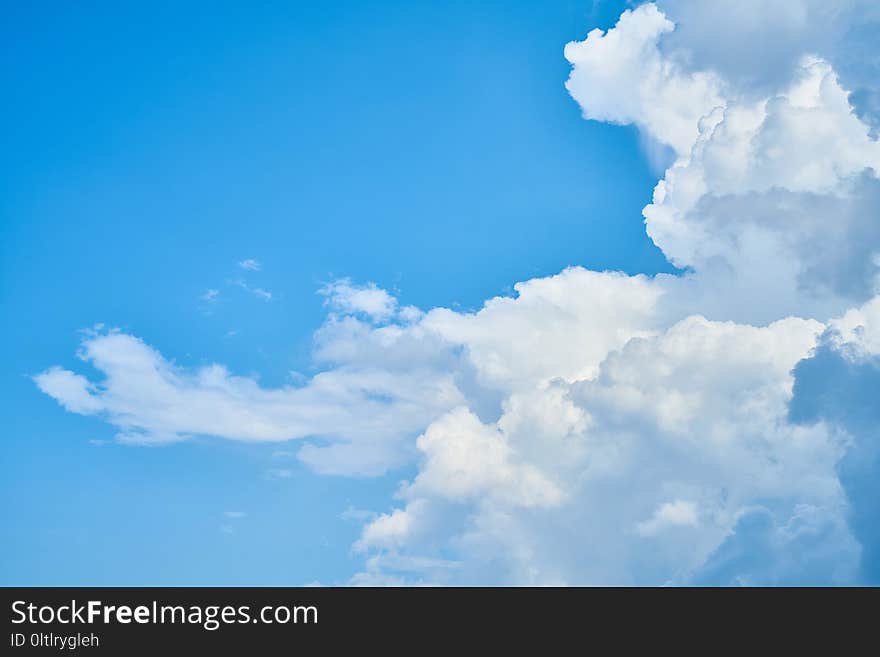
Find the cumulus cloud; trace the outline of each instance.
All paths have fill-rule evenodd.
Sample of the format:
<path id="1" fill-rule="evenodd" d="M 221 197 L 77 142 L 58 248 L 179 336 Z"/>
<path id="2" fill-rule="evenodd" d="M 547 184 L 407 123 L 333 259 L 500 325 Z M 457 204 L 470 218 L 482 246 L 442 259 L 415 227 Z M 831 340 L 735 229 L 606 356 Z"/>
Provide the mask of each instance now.
<path id="1" fill-rule="evenodd" d="M 751 585 L 798 586 L 819 586 L 851 584 L 859 580 L 857 570 L 861 553 L 859 544 L 850 533 L 840 509 L 825 509 L 809 505 L 798 505 L 783 525 L 772 512 L 760 507 L 743 509 L 729 535 L 690 579 L 691 584 L 706 586 L 747 586 Z"/>
<path id="2" fill-rule="evenodd" d="M 660 7 L 677 28 L 661 45 L 662 51 L 685 67 L 714 71 L 739 92 L 752 97 L 769 96 L 789 82 L 795 73 L 798 61 L 806 51 L 828 61 L 841 76 L 857 114 L 870 125 L 876 126 L 880 115 L 880 59 L 876 54 L 876 45 L 880 40 L 880 6 L 873 0 L 790 0 L 786 2 L 768 3 L 757 0 L 744 0 L 734 3 L 723 0 L 661 0 Z"/>
<path id="3" fill-rule="evenodd" d="M 353 285 L 350 279 L 339 279 L 322 287 L 318 292 L 326 297 L 326 304 L 332 311 L 344 314 L 363 314 L 374 320 L 386 320 L 396 311 L 397 300 L 384 290 L 371 283 L 366 286 Z"/>
<path id="4" fill-rule="evenodd" d="M 876 290 L 877 209 L 880 144 L 850 106 L 849 95 L 830 63 L 810 53 L 811 41 L 800 39 L 798 55 L 784 55 L 785 75 L 779 75 L 773 88 L 751 85 L 736 76 L 718 77 L 727 69 L 701 53 L 703 30 L 719 23 L 718 34 L 745 32 L 744 40 L 761 38 L 761 30 L 778 28 L 760 12 L 747 12 L 739 4 L 723 3 L 715 13 L 701 3 L 671 3 L 676 11 L 684 12 L 689 31 L 682 34 L 653 3 L 625 12 L 616 26 L 605 33 L 594 29 L 584 41 L 567 44 L 565 54 L 573 66 L 567 87 L 588 118 L 634 124 L 651 139 L 674 146 L 678 158 L 657 185 L 652 203 L 644 209 L 647 232 L 673 264 L 700 273 L 699 286 L 686 277 L 678 283 L 689 288 L 688 297 L 703 296 L 691 309 L 718 317 L 762 323 L 790 314 L 828 317 L 870 297 Z M 784 31 L 791 11 L 814 30 L 822 30 L 828 3 L 805 3 L 797 10 L 787 2 L 779 21 Z M 742 49 L 724 36 L 713 46 L 719 56 L 734 58 Z M 713 300 L 723 290 L 721 303 Z M 698 61 L 708 68 L 693 68 Z"/>
<path id="5" fill-rule="evenodd" d="M 842 431 L 847 444 L 846 452 L 837 465 L 838 476 L 848 501 L 845 517 L 861 551 L 861 558 L 858 562 L 859 581 L 875 585 L 880 584 L 880 531 L 876 522 L 880 511 L 880 480 L 877 476 L 880 462 L 880 359 L 880 296 L 861 307 L 850 310 L 840 320 L 833 322 L 811 357 L 800 362 L 794 370 L 795 379 L 794 394 L 788 415 L 792 422 L 806 426 L 832 425 Z"/>
<path id="6" fill-rule="evenodd" d="M 663 583 L 687 581 L 736 524 L 738 511 L 763 499 L 784 524 L 799 504 L 838 508 L 843 502 L 833 466 L 841 446 L 824 427 L 804 427 L 785 423 L 792 383 L 791 368 L 810 352 L 823 325 L 811 320 L 787 319 L 762 328 L 690 317 L 654 336 L 631 339 L 602 363 L 595 377 L 569 382 L 557 378 L 526 392 L 514 392 L 502 404 L 502 415 L 488 426 L 461 408 L 436 420 L 417 442 L 422 452 L 418 475 L 399 493 L 405 505 L 367 525 L 358 547 L 396 558 L 412 550 L 424 557 L 438 558 L 453 545 L 459 562 L 443 571 L 444 583 L 484 582 L 561 583 Z M 438 527 L 444 537 L 438 548 Z"/>
<path id="7" fill-rule="evenodd" d="M 699 120 L 715 107 L 722 105 L 722 81 L 713 74 L 702 71 L 688 72 L 672 60 L 663 56 L 658 47 L 659 38 L 674 31 L 674 24 L 652 3 L 624 13 L 615 27 L 606 33 L 598 29 L 591 31 L 583 42 L 571 42 L 565 46 L 564 55 L 574 67 L 565 87 L 581 106 L 586 118 L 624 124 L 635 123 L 662 143 L 673 147 L 679 155 L 686 154 L 697 137 Z"/>
<path id="8" fill-rule="evenodd" d="M 868 112 L 855 106 L 854 91 L 874 88 L 842 41 L 874 20 L 857 18 L 864 3 L 799 1 L 752 13 L 735 3 L 687 3 L 672 0 L 625 11 L 616 26 L 564 47 L 572 68 L 567 88 L 587 119 L 637 126 L 648 141 L 669 149 L 673 158 L 643 213 L 648 234 L 682 274 L 647 276 L 569 268 L 554 276 L 516 283 L 513 296 L 488 299 L 477 312 L 403 307 L 387 290 L 342 279 L 323 286 L 328 318 L 314 336 L 318 374 L 300 384 L 269 388 L 218 365 L 186 370 L 134 336 L 109 330 L 86 334 L 79 355 L 101 375 L 94 380 L 56 366 L 35 377 L 38 387 L 72 412 L 102 417 L 118 428 L 120 441 L 156 444 L 202 435 L 238 440 L 301 441 L 297 456 L 320 473 L 379 474 L 406 463 L 416 468 L 388 508 L 367 515 L 356 548 L 365 565 L 352 583 L 705 584 L 851 583 L 875 578 L 879 540 L 869 520 L 877 515 L 876 361 L 880 339 L 880 220 L 880 148 Z M 866 58 L 876 57 L 877 43 L 865 38 Z"/>

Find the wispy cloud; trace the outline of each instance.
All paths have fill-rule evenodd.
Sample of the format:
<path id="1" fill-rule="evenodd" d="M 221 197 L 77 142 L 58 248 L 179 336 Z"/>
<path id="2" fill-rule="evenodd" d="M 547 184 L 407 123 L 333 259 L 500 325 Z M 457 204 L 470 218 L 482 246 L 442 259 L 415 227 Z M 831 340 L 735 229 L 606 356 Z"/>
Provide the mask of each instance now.
<path id="1" fill-rule="evenodd" d="M 379 515 L 374 511 L 356 508 L 350 505 L 340 514 L 341 519 L 360 522 L 371 521 Z"/>
<path id="2" fill-rule="evenodd" d="M 200 296 L 200 300 L 206 303 L 212 303 L 216 301 L 219 296 L 220 290 L 211 288 L 204 293 Z"/>
<path id="3" fill-rule="evenodd" d="M 266 301 L 270 301 L 272 298 L 272 293 L 268 291 L 258 287 L 254 287 L 249 290 L 256 296 Z"/>
<path id="4" fill-rule="evenodd" d="M 242 269 L 249 271 L 260 271 L 262 267 L 261 263 L 254 259 L 244 259 L 237 264 Z"/>
<path id="5" fill-rule="evenodd" d="M 253 285 L 242 276 L 226 281 L 225 285 L 237 287 L 245 291 L 249 294 L 257 298 L 267 302 L 271 301 L 274 297 L 273 293 L 263 287 Z M 199 296 L 200 303 L 205 304 L 204 308 L 207 312 L 207 306 L 213 305 L 219 298 L 221 294 L 221 290 L 217 288 L 208 288 L 204 293 Z M 239 268 L 248 272 L 259 272 L 262 267 L 258 261 L 253 259 L 246 259 L 237 263 Z"/>
<path id="6" fill-rule="evenodd" d="M 256 297 L 265 301 L 271 301 L 274 295 L 269 291 L 262 288 L 249 285 L 244 279 L 237 279 L 231 282 L 232 284 L 242 289 Z"/>
<path id="7" fill-rule="evenodd" d="M 291 478 L 293 474 L 292 470 L 285 468 L 277 468 L 275 469 L 270 469 L 267 474 L 272 479 L 287 479 Z"/>

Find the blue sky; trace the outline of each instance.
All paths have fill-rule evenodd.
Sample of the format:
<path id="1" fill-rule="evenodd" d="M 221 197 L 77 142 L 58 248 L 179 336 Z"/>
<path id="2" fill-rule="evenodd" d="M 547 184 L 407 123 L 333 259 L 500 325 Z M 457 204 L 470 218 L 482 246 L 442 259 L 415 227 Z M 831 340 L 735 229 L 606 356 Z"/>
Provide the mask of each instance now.
<path id="1" fill-rule="evenodd" d="M 2 29 L 3 144 L 0 184 L 0 289 L 4 410 L 0 582 L 9 585 L 456 583 L 846 583 L 877 566 L 857 562 L 877 539 L 850 515 L 871 487 L 852 487 L 835 424 L 873 456 L 865 407 L 812 404 L 827 366 L 861 390 L 876 377 L 875 345 L 878 161 L 871 71 L 833 39 L 856 30 L 870 42 L 874 23 L 845 16 L 824 32 L 820 4 L 803 0 L 811 21 L 788 28 L 785 14 L 747 21 L 672 0 L 624 14 L 626 2 L 501 2 L 160 3 L 135 7 L 103 2 L 77 9 L 31 3 L 13 8 Z M 372 377 L 339 412 L 349 412 L 355 455 L 302 456 L 302 442 L 332 449 L 336 434 L 301 429 L 273 407 L 275 396 L 307 389 L 322 408 L 321 375 Z M 727 42 L 695 37 L 694 25 L 766 43 L 765 28 L 780 33 L 758 82 Z M 242 404 L 245 430 L 212 431 L 200 396 L 221 390 Z M 134 410 L 128 389 L 146 391 L 155 370 L 192 406 L 192 422 L 162 395 Z M 118 388 L 112 368 L 139 354 L 140 343 L 152 346 L 143 382 L 135 372 Z M 446 449 L 461 437 L 468 464 L 452 469 L 461 486 L 442 490 Z M 455 390 L 417 413 L 404 392 L 412 384 Z M 356 436 L 386 402 L 396 437 Z M 91 349 L 116 334 L 132 337 L 109 367 Z M 759 155 L 740 166 L 731 140 L 750 134 Z M 391 311 L 375 312 L 349 293 L 379 290 Z M 638 454 L 587 485 L 596 468 L 630 447 Z M 122 444 L 131 429 L 146 441 L 169 434 L 176 443 L 158 446 Z M 77 381 L 85 381 L 101 411 L 83 411 Z M 828 537 L 831 557 L 793 528 Z M 557 458 L 554 440 L 563 434 L 579 445 Z M 801 571 L 785 560 L 794 545 L 811 568 Z M 704 442 L 691 453 L 673 446 L 676 435 Z M 806 125 L 829 125 L 815 140 L 797 133 Z M 839 218 L 840 229 L 826 232 L 819 211 Z M 228 368 L 205 384 L 206 367 L 219 363 Z M 795 483 L 766 487 L 757 473 Z M 74 390 L 43 385 L 42 372 Z M 663 178 L 667 197 L 651 194 Z M 341 474 L 324 474 L 338 458 Z M 427 314 L 408 319 L 408 305 Z"/>
<path id="2" fill-rule="evenodd" d="M 562 86 L 568 71 L 561 45 L 620 14 L 610 3 L 479 3 L 340 3 L 263 5 L 158 3 L 136 8 L 106 2 L 82 9 L 21 5 L 4 24 L 2 77 L 10 102 L 3 107 L 2 244 L 0 291 L 9 319 L 2 327 L 4 348 L 3 581 L 8 584 L 288 584 L 343 580 L 354 570 L 350 550 L 360 526 L 340 517 L 347 507 L 380 507 L 404 473 L 369 480 L 316 476 L 294 459 L 275 456 L 279 445 L 246 445 L 207 439 L 154 450 L 90 443 L 113 438 L 114 430 L 95 419 L 70 416 L 36 388 L 29 377 L 56 362 L 74 364 L 79 331 L 99 323 L 132 330 L 182 364 L 221 362 L 270 384 L 285 380 L 291 370 L 309 372 L 311 336 L 324 316 L 317 287 L 338 276 L 375 281 L 414 305 L 474 307 L 518 281 L 580 263 L 635 272 L 670 269 L 642 229 L 639 210 L 649 198 L 652 180 L 634 130 L 584 122 Z M 272 292 L 268 303 L 229 283 L 239 278 Z M 236 264 L 250 257 L 262 263 L 260 272 L 246 272 Z M 221 292 L 210 308 L 199 299 L 210 288 Z M 224 518 L 225 511 L 244 511 L 242 519 Z"/>

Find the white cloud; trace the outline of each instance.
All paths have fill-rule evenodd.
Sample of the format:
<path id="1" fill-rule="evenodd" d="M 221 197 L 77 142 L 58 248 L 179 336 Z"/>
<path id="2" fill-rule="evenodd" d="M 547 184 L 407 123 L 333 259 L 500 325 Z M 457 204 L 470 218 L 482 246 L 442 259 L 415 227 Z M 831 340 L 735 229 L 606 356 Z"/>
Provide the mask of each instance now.
<path id="1" fill-rule="evenodd" d="M 728 291 L 724 303 L 731 309 L 751 299 L 755 314 L 741 313 L 733 318 L 763 321 L 791 313 L 828 317 L 856 302 L 863 301 L 875 291 L 876 263 L 873 258 L 880 236 L 880 229 L 871 211 L 880 200 L 880 186 L 875 175 L 880 168 L 880 143 L 869 137 L 867 127 L 853 115 L 845 92 L 827 63 L 806 59 L 792 86 L 771 99 L 748 105 L 731 103 L 707 116 L 691 155 L 678 161 L 656 187 L 653 203 L 643 210 L 649 235 L 675 265 L 692 268 Z"/>
<path id="2" fill-rule="evenodd" d="M 876 296 L 860 307 L 850 309 L 841 317 L 831 323 L 831 327 L 834 331 L 832 338 L 839 347 L 847 347 L 841 351 L 846 355 L 864 358 L 865 356 L 880 355 L 880 296 Z"/>
<path id="3" fill-rule="evenodd" d="M 268 291 L 258 287 L 254 287 L 249 289 L 255 296 L 269 302 L 272 298 L 272 293 Z"/>
<path id="4" fill-rule="evenodd" d="M 306 386 L 265 389 L 254 379 L 233 375 L 220 365 L 211 365 L 192 371 L 184 370 L 135 337 L 116 332 L 87 335 L 79 355 L 104 375 L 99 384 L 91 384 L 83 377 L 61 368 L 51 368 L 36 378 L 39 387 L 73 412 L 88 414 L 101 413 L 121 430 L 118 438 L 127 443 L 154 444 L 183 439 L 191 435 L 209 435 L 238 440 L 281 441 L 309 437 L 326 437 L 340 441 L 327 447 L 309 446 L 300 452 L 301 457 L 321 471 L 379 472 L 401 461 L 404 437 L 414 434 L 439 412 L 462 400 L 449 375 L 420 371 L 393 373 L 370 367 L 341 367 L 317 374 Z"/>
<path id="5" fill-rule="evenodd" d="M 664 51 L 688 67 L 715 71 L 739 91 L 751 95 L 768 95 L 790 80 L 798 61 L 805 52 L 818 55 L 845 71 L 851 89 L 859 87 L 877 60 L 871 53 L 876 50 L 880 6 L 873 0 L 792 0 L 770 3 L 759 0 L 740 0 L 736 3 L 725 0 L 659 0 L 659 6 L 677 26 L 662 45 Z"/>
<path id="6" fill-rule="evenodd" d="M 689 23 L 684 35 L 651 3 L 624 13 L 617 26 L 605 33 L 594 29 L 585 41 L 568 44 L 565 55 L 574 64 L 567 87 L 588 118 L 635 124 L 651 139 L 674 146 L 679 157 L 655 188 L 654 201 L 644 210 L 648 234 L 674 264 L 697 271 L 701 282 L 695 287 L 688 276 L 677 284 L 688 287 L 687 298 L 697 298 L 690 310 L 742 321 L 763 323 L 792 313 L 828 318 L 869 297 L 876 289 L 876 250 L 880 232 L 872 210 L 880 200 L 880 145 L 850 106 L 850 96 L 830 64 L 806 50 L 814 45 L 809 39 L 799 41 L 797 56 L 785 54 L 786 75 L 776 75 L 774 88 L 744 77 L 721 78 L 724 66 L 697 68 L 697 62 L 711 64 L 713 58 L 694 59 L 690 47 L 700 50 L 699 38 L 732 61 L 742 53 L 742 40 L 760 40 L 763 29 L 812 34 L 831 25 L 827 3 L 794 2 L 779 10 L 779 25 L 761 12 L 748 12 L 736 3 L 670 3 Z M 850 3 L 830 12 L 846 23 L 852 22 Z M 720 40 L 710 27 L 724 24 Z M 734 41 L 738 30 L 746 36 Z"/>
<path id="7" fill-rule="evenodd" d="M 624 13 L 616 27 L 565 46 L 573 70 L 566 86 L 588 119 L 635 124 L 648 140 L 673 148 L 674 158 L 644 212 L 648 234 L 673 263 L 688 269 L 681 275 L 636 276 L 571 267 L 556 275 L 517 283 L 514 296 L 489 299 L 477 312 L 402 307 L 389 291 L 343 279 L 322 287 L 329 315 L 315 337 L 315 361 L 322 371 L 301 384 L 268 388 L 217 365 L 187 370 L 133 336 L 111 331 L 87 334 L 80 355 L 101 375 L 94 380 L 56 366 L 35 377 L 38 386 L 72 412 L 101 416 L 118 428 L 120 441 L 156 444 L 202 434 L 233 440 L 303 441 L 296 455 L 319 473 L 377 474 L 406 463 L 417 467 L 391 507 L 368 517 L 356 546 L 366 563 L 352 583 L 662 584 L 701 581 L 795 581 L 806 563 L 815 581 L 847 583 L 859 553 L 846 521 L 847 500 L 836 469 L 849 444 L 847 434 L 832 422 L 794 423 L 790 417 L 794 368 L 827 339 L 870 354 L 880 353 L 880 297 L 876 297 L 880 255 L 880 146 L 833 64 L 843 51 L 836 41 L 853 29 L 855 0 L 837 7 L 805 0 L 747 15 L 732 2 L 701 8 L 671 0 L 663 4 L 684 26 L 681 30 L 652 3 Z M 747 43 L 756 47 L 738 59 L 735 46 Z M 753 561 L 730 557 L 754 549 Z"/>
<path id="8" fill-rule="evenodd" d="M 565 57 L 573 66 L 566 88 L 582 107 L 585 118 L 624 124 L 633 123 L 644 129 L 661 143 L 671 146 L 680 155 L 686 155 L 697 138 L 700 119 L 722 103 L 722 81 L 712 73 L 703 71 L 689 72 L 659 51 L 658 42 L 661 37 L 673 31 L 674 26 L 654 4 L 647 4 L 624 12 L 616 26 L 605 33 L 598 29 L 592 30 L 584 41 L 565 45 Z"/>
<path id="9" fill-rule="evenodd" d="M 232 282 L 235 286 L 239 287 L 249 293 L 267 302 L 272 300 L 273 296 L 271 292 L 261 288 L 249 285 L 245 280 L 238 279 Z"/>
<path id="10" fill-rule="evenodd" d="M 211 288 L 213 289 L 208 289 L 205 293 L 200 296 L 201 300 L 206 303 L 212 303 L 217 300 L 220 293 L 219 290 Z"/>
<path id="11" fill-rule="evenodd" d="M 322 287 L 318 292 L 326 297 L 326 306 L 333 312 L 344 314 L 363 314 L 375 321 L 382 321 L 391 317 L 397 309 L 397 300 L 386 291 L 378 287 L 373 283 L 363 286 L 353 285 L 349 278 L 337 280 Z"/>
<path id="12" fill-rule="evenodd" d="M 256 260 L 252 259 L 244 259 L 237 264 L 242 269 L 249 271 L 260 271 L 262 267 L 260 262 Z"/>
<path id="13" fill-rule="evenodd" d="M 416 443 L 423 456 L 423 464 L 418 475 L 404 493 L 404 497 L 435 496 L 458 502 L 499 496 L 508 504 L 525 507 L 556 506 L 564 499 L 562 492 L 536 468 L 527 463 L 518 462 L 515 454 L 502 430 L 484 424 L 468 409 L 459 406 L 432 423 Z"/>
<path id="14" fill-rule="evenodd" d="M 59 401 L 66 410 L 76 413 L 86 415 L 97 413 L 104 409 L 102 402 L 94 394 L 95 388 L 85 377 L 55 366 L 34 377 L 35 382 L 41 391 Z"/>
<path id="15" fill-rule="evenodd" d="M 636 529 L 639 534 L 645 536 L 653 536 L 660 532 L 681 527 L 696 527 L 699 523 L 697 507 L 693 502 L 682 500 L 677 500 L 664 503 L 656 509 L 650 519 L 637 524 Z"/>
<path id="16" fill-rule="evenodd" d="M 461 408 L 435 421 L 418 442 L 423 454 L 417 476 L 400 492 L 405 505 L 367 525 L 358 547 L 389 553 L 436 557 L 437 527 L 442 528 L 445 550 L 453 546 L 463 565 L 444 571 L 445 583 L 485 582 L 558 583 L 662 583 L 686 579 L 726 536 L 736 520 L 738 510 L 762 499 L 784 518 L 798 502 L 830 507 L 841 502 L 834 466 L 840 446 L 825 429 L 789 426 L 786 417 L 794 364 L 809 354 L 823 326 L 815 321 L 790 319 L 760 328 L 691 317 L 654 337 L 632 339 L 622 350 L 611 353 L 596 376 L 569 384 L 560 380 L 507 398 L 500 419 L 486 426 Z M 639 537 L 652 537 L 651 550 L 633 553 Z M 634 558 L 641 560 L 636 578 Z"/>

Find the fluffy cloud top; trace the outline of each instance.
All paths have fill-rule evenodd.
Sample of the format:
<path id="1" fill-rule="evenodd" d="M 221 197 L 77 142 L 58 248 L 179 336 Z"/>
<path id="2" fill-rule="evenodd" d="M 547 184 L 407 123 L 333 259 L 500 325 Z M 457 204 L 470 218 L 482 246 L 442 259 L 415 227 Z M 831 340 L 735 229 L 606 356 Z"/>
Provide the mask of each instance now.
<path id="1" fill-rule="evenodd" d="M 490 299 L 475 313 L 402 307 L 388 291 L 342 279 L 323 287 L 329 317 L 315 335 L 315 359 L 322 371 L 303 385 L 270 389 L 216 365 L 192 371 L 181 368 L 135 337 L 111 331 L 86 334 L 80 356 L 102 374 L 97 381 L 55 366 L 35 377 L 38 387 L 72 412 L 104 417 L 126 442 L 168 442 L 199 434 L 237 440 L 302 441 L 298 456 L 322 473 L 374 475 L 408 462 L 418 467 L 391 508 L 367 518 L 356 548 L 366 560 L 354 583 L 726 583 L 849 583 L 877 580 L 880 536 L 872 527 L 877 511 L 877 360 L 880 356 L 880 218 L 880 151 L 869 107 L 875 83 L 853 55 L 852 38 L 862 39 L 863 59 L 876 61 L 879 41 L 869 39 L 877 14 L 859 0 L 832 3 L 801 0 L 752 11 L 738 3 L 692 3 L 670 0 L 625 11 L 615 27 L 564 47 L 572 69 L 567 88 L 588 119 L 636 125 L 649 142 L 667 145 L 675 155 L 644 211 L 647 233 L 683 274 L 651 277 L 569 268 L 557 275 L 516 284 L 514 296 Z M 836 388 L 821 385 L 833 373 Z"/>
<path id="2" fill-rule="evenodd" d="M 624 13 L 615 28 L 605 33 L 598 29 L 591 31 L 584 42 L 572 42 L 566 45 L 564 55 L 574 67 L 565 87 L 581 105 L 585 118 L 624 124 L 634 123 L 661 142 L 674 148 L 679 155 L 687 154 L 698 135 L 699 120 L 724 101 L 721 92 L 723 82 L 712 73 L 703 71 L 687 72 L 674 61 L 662 55 L 658 48 L 659 38 L 674 31 L 675 25 L 652 3 Z"/>

